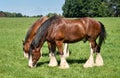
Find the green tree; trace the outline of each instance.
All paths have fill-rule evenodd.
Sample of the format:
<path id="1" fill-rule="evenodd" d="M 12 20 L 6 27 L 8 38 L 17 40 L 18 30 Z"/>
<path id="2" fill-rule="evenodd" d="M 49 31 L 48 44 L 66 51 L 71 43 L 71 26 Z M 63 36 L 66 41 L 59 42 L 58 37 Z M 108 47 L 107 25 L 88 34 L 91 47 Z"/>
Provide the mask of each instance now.
<path id="1" fill-rule="evenodd" d="M 120 16 L 120 0 L 108 0 L 108 5 L 109 3 L 108 7 L 109 5 L 110 15 L 112 16 L 116 16 L 116 17 Z"/>
<path id="2" fill-rule="evenodd" d="M 20 13 L 16 13 L 16 17 L 21 17 L 24 16 Z"/>
<path id="3" fill-rule="evenodd" d="M 87 14 L 87 16 L 94 17 L 101 17 L 105 16 L 103 17 L 107 16 L 107 7 L 105 2 L 101 0 L 86 0 L 86 2 L 84 4 L 86 5 L 86 9 L 85 7 Z M 84 7 L 83 6 L 83 8 L 84 8 Z"/>
<path id="4" fill-rule="evenodd" d="M 99 17 L 114 16 L 120 16 L 120 0 L 65 0 L 65 3 L 62 8 L 63 12 L 63 16 L 68 17 L 84 17 L 88 16 L 93 17 Z"/>
<path id="5" fill-rule="evenodd" d="M 54 13 L 48 13 L 49 14 L 46 16 L 51 17 L 58 14 Z"/>
<path id="6" fill-rule="evenodd" d="M 62 8 L 63 12 L 63 16 L 68 17 L 80 17 L 85 16 L 83 12 L 80 12 L 84 10 L 82 10 L 83 6 L 83 1 L 81 0 L 65 0 L 65 3 Z"/>

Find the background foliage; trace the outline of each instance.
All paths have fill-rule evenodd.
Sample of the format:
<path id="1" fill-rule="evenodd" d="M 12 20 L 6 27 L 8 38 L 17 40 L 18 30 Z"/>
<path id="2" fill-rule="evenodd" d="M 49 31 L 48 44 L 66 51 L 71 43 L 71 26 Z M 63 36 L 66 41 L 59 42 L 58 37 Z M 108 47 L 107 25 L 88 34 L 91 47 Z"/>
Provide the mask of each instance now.
<path id="1" fill-rule="evenodd" d="M 63 16 L 68 17 L 87 17 L 85 16 L 94 17 L 112 17 L 110 16 L 120 17 L 120 0 L 65 0 L 65 3 L 62 8 L 63 10 Z"/>

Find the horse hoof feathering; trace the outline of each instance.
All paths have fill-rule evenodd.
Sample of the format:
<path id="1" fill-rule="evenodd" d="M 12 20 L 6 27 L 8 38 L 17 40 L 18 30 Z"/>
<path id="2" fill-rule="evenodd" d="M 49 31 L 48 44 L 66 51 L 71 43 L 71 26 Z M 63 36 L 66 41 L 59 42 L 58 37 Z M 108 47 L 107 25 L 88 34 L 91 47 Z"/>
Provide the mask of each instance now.
<path id="1" fill-rule="evenodd" d="M 67 62 L 65 58 L 67 57 L 63 55 L 60 55 L 61 62 L 60 63 L 60 67 L 58 68 L 64 69 L 68 69 L 69 68 L 69 64 Z"/>
<path id="2" fill-rule="evenodd" d="M 102 57 L 100 54 L 101 53 L 97 53 L 96 59 L 95 62 L 95 66 L 103 66 L 104 65 Z"/>
<path id="3" fill-rule="evenodd" d="M 48 66 L 53 67 L 57 66 L 58 64 L 56 59 L 55 54 L 50 53 L 49 56 L 50 57 L 50 61 L 48 65 Z"/>

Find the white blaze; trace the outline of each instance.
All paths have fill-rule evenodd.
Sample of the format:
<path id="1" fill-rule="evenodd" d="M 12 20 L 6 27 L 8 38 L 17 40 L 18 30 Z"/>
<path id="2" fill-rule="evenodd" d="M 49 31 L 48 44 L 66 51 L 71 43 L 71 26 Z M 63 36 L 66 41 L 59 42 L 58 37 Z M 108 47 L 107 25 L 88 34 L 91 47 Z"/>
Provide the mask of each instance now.
<path id="1" fill-rule="evenodd" d="M 24 57 L 28 58 L 28 53 L 25 53 L 24 51 Z"/>
<path id="2" fill-rule="evenodd" d="M 28 66 L 33 67 L 32 57 L 31 53 L 30 55 L 28 65 Z"/>

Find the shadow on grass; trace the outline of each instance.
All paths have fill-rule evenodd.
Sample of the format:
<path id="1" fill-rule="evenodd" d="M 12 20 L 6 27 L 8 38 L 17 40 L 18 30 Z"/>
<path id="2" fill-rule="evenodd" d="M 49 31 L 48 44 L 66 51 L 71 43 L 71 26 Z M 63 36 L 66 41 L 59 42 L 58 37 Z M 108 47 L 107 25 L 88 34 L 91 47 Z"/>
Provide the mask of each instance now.
<path id="1" fill-rule="evenodd" d="M 88 60 L 86 59 L 69 59 L 66 61 L 70 64 L 77 64 L 75 63 L 79 64 L 84 63 Z M 49 64 L 49 61 L 44 61 L 46 62 L 39 62 L 37 63 L 37 67 L 47 64 Z M 60 60 L 59 59 L 58 64 L 60 64 Z"/>
<path id="2" fill-rule="evenodd" d="M 43 52 L 42 57 L 44 57 L 48 56 L 49 58 L 49 53 L 44 53 Z"/>
<path id="3" fill-rule="evenodd" d="M 42 66 L 42 65 L 50 63 L 48 62 L 50 61 L 47 61 L 43 62 L 38 62 L 36 67 Z"/>
<path id="4" fill-rule="evenodd" d="M 67 62 L 70 64 L 74 64 L 76 63 L 79 64 L 84 63 L 88 60 L 86 59 L 73 59 L 75 58 L 71 59 L 70 56 L 68 60 L 67 58 Z M 41 66 L 42 65 L 49 64 L 49 60 L 44 62 L 39 62 L 37 63 L 37 67 Z M 43 53 L 42 56 L 44 57 L 48 56 L 49 58 L 49 53 Z M 59 52 L 56 52 L 56 55 L 59 55 Z M 60 60 L 58 60 L 58 64 L 60 64 Z M 71 50 L 70 53 L 71 55 Z"/>
<path id="5" fill-rule="evenodd" d="M 73 64 L 78 63 L 79 64 L 84 63 L 88 60 L 86 59 L 69 59 L 66 61 L 70 64 Z"/>

